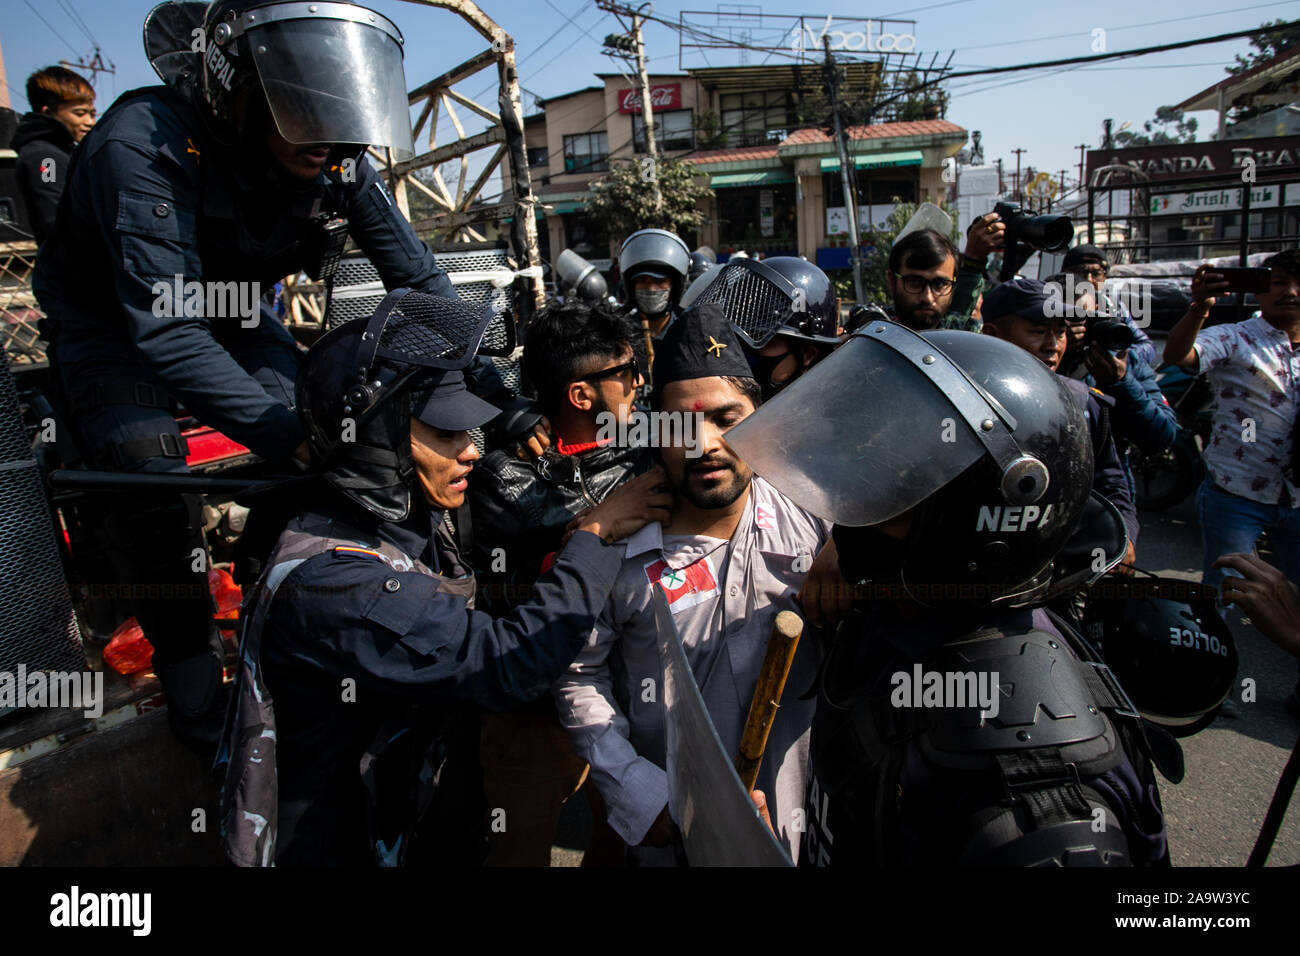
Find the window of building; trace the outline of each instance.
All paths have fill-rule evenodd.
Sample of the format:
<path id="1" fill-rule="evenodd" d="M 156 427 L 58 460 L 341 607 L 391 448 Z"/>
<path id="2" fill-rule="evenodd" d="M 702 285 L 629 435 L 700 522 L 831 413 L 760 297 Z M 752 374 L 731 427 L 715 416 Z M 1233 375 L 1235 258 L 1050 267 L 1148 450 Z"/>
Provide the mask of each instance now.
<path id="1" fill-rule="evenodd" d="M 916 173 L 900 175 L 898 169 L 875 170 L 856 170 L 856 186 L 859 205 L 876 205 L 892 203 L 896 197 L 903 202 L 917 202 Z M 823 174 L 823 195 L 826 208 L 836 208 L 845 206 L 842 175 L 838 172 Z"/>
<path id="2" fill-rule="evenodd" d="M 694 149 L 693 110 L 683 110 L 659 112 L 654 113 L 657 146 L 665 151 Z M 644 122 L 640 113 L 633 115 L 634 151 L 638 153 L 647 152 Z"/>
<path id="3" fill-rule="evenodd" d="M 788 91 L 759 91 L 731 94 L 723 94 L 720 98 L 722 130 L 726 136 L 727 145 L 731 147 L 765 145 L 769 140 L 769 132 L 793 129 L 796 124 L 793 95 Z"/>
<path id="4" fill-rule="evenodd" d="M 604 131 L 596 133 L 588 133 L 564 136 L 564 172 L 599 172 L 608 170 L 608 146 L 607 135 Z"/>
<path id="5" fill-rule="evenodd" d="M 548 160 L 547 149 L 544 145 L 539 147 L 529 147 L 527 153 L 528 165 L 531 167 L 547 165 Z"/>

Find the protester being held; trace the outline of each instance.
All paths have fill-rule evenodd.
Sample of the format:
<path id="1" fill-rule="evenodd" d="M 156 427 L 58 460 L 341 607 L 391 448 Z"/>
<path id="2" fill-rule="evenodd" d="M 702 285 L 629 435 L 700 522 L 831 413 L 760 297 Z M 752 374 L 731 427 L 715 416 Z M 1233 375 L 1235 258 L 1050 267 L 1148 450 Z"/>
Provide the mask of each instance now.
<path id="1" fill-rule="evenodd" d="M 1096 293 L 1096 299 L 1101 307 L 1124 322 L 1133 332 L 1134 343 L 1129 349 L 1130 354 L 1136 354 L 1154 368 L 1158 363 L 1154 344 L 1144 330 L 1134 318 L 1123 297 L 1111 295 L 1104 287 L 1109 271 L 1109 261 L 1104 252 L 1094 245 L 1083 244 L 1067 250 L 1061 269 L 1073 277 L 1078 285 L 1088 283 Z"/>
<path id="2" fill-rule="evenodd" d="M 754 477 L 726 446 L 724 434 L 756 409 L 760 393 L 733 331 L 716 304 L 688 312 L 668 330 L 655 357 L 655 411 L 671 420 L 698 422 L 693 442 L 678 441 L 659 449 L 675 500 L 671 518 L 628 539 L 617 582 L 584 649 L 554 689 L 559 712 L 606 802 L 609 823 L 632 849 L 633 860 L 646 865 L 673 863 L 674 824 L 668 810 L 663 683 L 654 606 L 656 592 L 666 601 L 722 744 L 735 754 L 776 613 L 796 609 L 795 596 L 827 539 L 830 528 Z M 798 852 L 813 701 L 795 699 L 816 677 L 819 653 L 815 640 L 800 641 L 782 704 L 771 730 L 757 788 L 763 791 L 777 838 L 794 857 Z"/>
<path id="3" fill-rule="evenodd" d="M 1040 280 L 1014 279 L 999 285 L 986 294 L 983 305 L 983 332 L 1014 344 L 1038 358 L 1053 371 L 1057 371 L 1066 348 L 1067 322 L 1059 307 L 1059 300 L 1054 303 Z M 1114 573 L 1131 573 L 1139 527 L 1129 480 L 1117 452 L 1111 423 L 1115 399 L 1076 380 L 1061 376 L 1085 414 L 1094 450 L 1094 489 L 1113 504 L 1123 517 L 1129 535 L 1129 550 Z"/>
<path id="4" fill-rule="evenodd" d="M 15 131 L 10 146 L 18 152 L 14 170 L 16 183 L 29 217 L 36 243 L 41 245 L 53 231 L 58 204 L 66 183 L 70 157 L 74 147 L 91 130 L 96 118 L 94 89 L 82 76 L 61 66 L 51 66 L 34 73 L 27 79 L 26 92 L 31 111 L 23 116 Z"/>
<path id="5" fill-rule="evenodd" d="M 476 467 L 469 483 L 474 547 L 483 609 L 502 614 L 531 599 L 535 583 L 559 549 L 567 526 L 580 513 L 600 503 L 616 487 L 654 465 L 648 443 L 618 442 L 635 411 L 633 402 L 642 379 L 635 352 L 642 331 L 634 321 L 603 302 L 589 304 L 575 299 L 543 308 L 528 325 L 521 369 L 555 435 L 553 447 L 535 461 L 522 461 L 501 450 L 491 451 Z M 488 865 L 548 865 L 562 804 L 583 781 L 587 770 L 557 717 L 550 695 L 517 712 L 483 715 L 481 756 L 485 794 L 491 807 L 504 809 L 509 826 L 489 834 Z"/>
<path id="6" fill-rule="evenodd" d="M 1135 487 L 1128 459 L 1128 448 L 1131 444 L 1147 455 L 1157 454 L 1172 443 L 1177 433 L 1177 416 L 1161 391 L 1153 369 L 1135 348 L 1109 349 L 1103 339 L 1109 332 L 1125 330 L 1129 326 L 1115 326 L 1117 319 L 1099 310 L 1094 288 L 1084 282 L 1076 286 L 1063 273 L 1046 280 L 1045 288 L 1052 300 L 1060 303 L 1067 325 L 1067 347 L 1058 371 L 1104 393 L 1114 400 L 1112 419 L 1113 437 L 1132 492 Z"/>
<path id="7" fill-rule="evenodd" d="M 979 321 L 971 316 L 984 282 L 983 263 L 988 253 L 1003 246 L 1005 227 L 993 213 L 974 222 L 968 234 L 966 254 L 960 253 L 949 238 L 932 229 L 915 230 L 894 244 L 890 252 L 887 278 L 896 321 L 916 331 L 939 328 L 979 332 Z"/>
<path id="8" fill-rule="evenodd" d="M 669 497 L 655 490 L 664 477 L 657 469 L 628 482 L 583 516 L 550 570 L 538 579 L 536 598 L 498 619 L 474 608 L 475 583 L 443 521 L 446 513 L 462 506 L 478 454 L 468 430 L 490 421 L 498 411 L 468 391 L 462 370 L 431 367 L 420 349 L 435 333 L 428 303 L 401 318 L 358 319 L 330 331 L 307 354 L 297 401 L 324 480 L 304 493 L 304 510 L 283 533 L 245 607 L 237 694 L 225 730 L 222 835 L 229 860 L 240 865 L 393 865 L 439 852 L 439 840 L 418 840 L 430 804 L 446 782 L 439 766 L 450 708 L 459 701 L 498 711 L 537 699 L 567 666 L 584 642 L 613 585 L 620 557 L 608 545 L 653 520 L 667 520 Z M 473 830 L 480 815 L 428 824 L 444 831 Z M 376 357 L 373 341 L 395 343 Z"/>

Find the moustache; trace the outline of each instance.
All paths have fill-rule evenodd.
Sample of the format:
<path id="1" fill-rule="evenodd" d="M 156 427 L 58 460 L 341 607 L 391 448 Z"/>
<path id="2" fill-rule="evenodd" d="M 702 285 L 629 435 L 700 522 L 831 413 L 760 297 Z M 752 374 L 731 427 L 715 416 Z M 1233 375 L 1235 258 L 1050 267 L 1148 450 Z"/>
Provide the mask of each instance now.
<path id="1" fill-rule="evenodd" d="M 729 459 L 719 458 L 706 458 L 693 463 L 688 470 L 690 472 L 704 472 L 723 469 L 734 471 L 734 465 Z"/>

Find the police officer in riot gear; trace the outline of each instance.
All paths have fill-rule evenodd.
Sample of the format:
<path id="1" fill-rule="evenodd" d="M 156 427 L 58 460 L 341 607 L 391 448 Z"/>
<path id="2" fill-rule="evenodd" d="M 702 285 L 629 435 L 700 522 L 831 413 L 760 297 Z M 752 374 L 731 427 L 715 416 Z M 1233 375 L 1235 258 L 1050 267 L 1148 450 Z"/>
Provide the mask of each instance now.
<path id="1" fill-rule="evenodd" d="M 1083 415 L 1059 380 L 1040 361 L 1006 342 L 962 332 L 916 332 L 890 323 L 873 321 L 843 347 L 728 434 L 728 442 L 748 464 L 799 504 L 833 520 L 840 569 L 860 599 L 840 626 L 823 672 L 813 733 L 805 862 L 892 865 L 1144 865 L 1168 863 L 1163 821 L 1147 753 L 1147 732 L 1119 684 L 1070 629 L 1040 608 L 1054 582 L 1067 588 L 1099 573 L 1088 565 L 1097 547 L 1112 564 L 1125 552 L 1126 531 L 1114 508 L 1092 493 L 1092 449 Z"/>
<path id="2" fill-rule="evenodd" d="M 765 401 L 799 377 L 838 346 L 838 305 L 833 284 L 820 268 L 799 257 L 776 257 L 760 260 L 746 258 L 734 259 L 690 287 L 682 300 L 683 309 L 710 302 L 720 303 L 738 336 Z"/>
<path id="3" fill-rule="evenodd" d="M 628 236 L 620 249 L 619 266 L 626 304 L 635 309 L 638 318 L 651 336 L 658 337 L 666 330 L 684 290 L 688 274 L 690 253 L 685 243 L 673 233 L 660 229 L 643 229 Z"/>
<path id="4" fill-rule="evenodd" d="M 55 229 L 37 264 L 33 287 L 46 315 L 51 361 L 81 457 L 96 469 L 185 473 L 187 448 L 173 416 L 176 404 L 272 463 L 308 462 L 308 445 L 293 402 L 301 351 L 261 296 L 287 274 L 327 278 L 349 235 L 374 263 L 388 287 L 406 286 L 454 297 L 453 287 L 395 204 L 364 154 L 367 145 L 389 147 L 398 158 L 413 154 L 399 32 L 387 18 L 349 2 L 296 3 L 217 0 L 199 22 L 186 22 L 195 4 L 163 4 L 146 20 L 146 50 L 165 84 L 122 95 L 81 144 L 72 162 Z M 132 608 L 155 649 L 155 669 L 166 690 L 173 729 L 199 747 L 215 744 L 222 712 L 220 648 L 206 586 L 197 498 L 180 501 L 123 501 L 108 521 L 119 575 L 148 592 L 160 586 L 187 597 L 163 600 L 143 598 Z"/>
<path id="5" fill-rule="evenodd" d="M 657 470 L 626 483 L 577 519 L 552 568 L 536 580 L 536 599 L 497 621 L 474 609 L 475 583 L 444 524 L 445 511 L 462 505 L 478 452 L 467 431 L 491 420 L 497 410 L 468 391 L 462 375 L 490 319 L 464 303 L 397 289 L 369 319 L 357 319 L 329 332 L 309 351 L 297 389 L 298 405 L 325 484 L 284 532 L 245 608 L 237 699 L 229 714 L 221 761 L 227 763 L 222 832 L 228 858 L 239 865 L 401 864 L 418 845 L 417 829 L 432 800 L 450 704 L 459 700 L 500 711 L 541 696 L 584 644 L 621 565 L 607 544 L 653 520 L 667 520 L 669 497 L 653 490 L 664 476 Z M 448 832 L 474 828 L 469 820 L 456 820 Z"/>

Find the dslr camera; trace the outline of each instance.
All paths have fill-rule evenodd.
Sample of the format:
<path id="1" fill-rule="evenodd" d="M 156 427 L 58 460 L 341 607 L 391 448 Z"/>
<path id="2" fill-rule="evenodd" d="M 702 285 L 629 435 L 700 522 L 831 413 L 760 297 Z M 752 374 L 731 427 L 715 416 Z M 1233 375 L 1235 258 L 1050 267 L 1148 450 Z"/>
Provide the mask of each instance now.
<path id="1" fill-rule="evenodd" d="M 995 205 L 994 211 L 1006 225 L 1006 240 L 1008 244 L 1017 241 L 1037 251 L 1056 252 L 1065 250 L 1075 235 L 1071 217 L 1059 214 L 1030 216 L 1024 213 L 1020 204 L 1001 202 Z"/>

